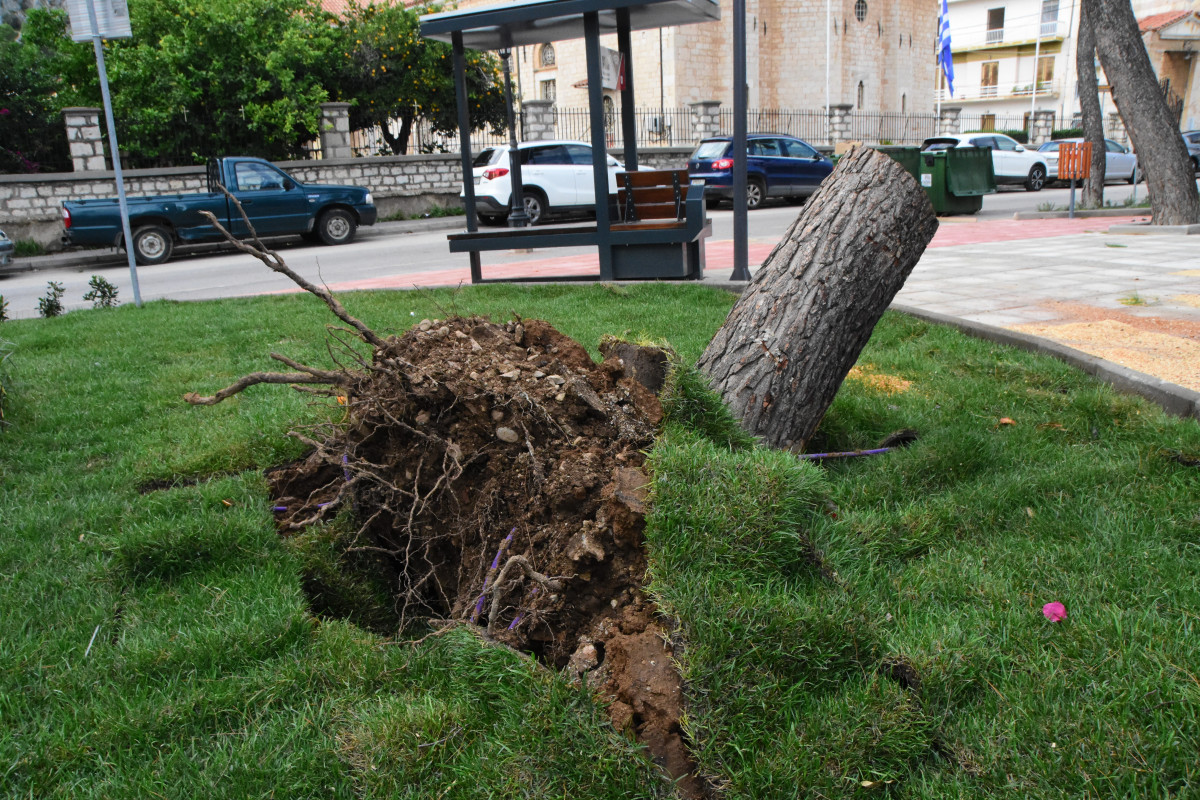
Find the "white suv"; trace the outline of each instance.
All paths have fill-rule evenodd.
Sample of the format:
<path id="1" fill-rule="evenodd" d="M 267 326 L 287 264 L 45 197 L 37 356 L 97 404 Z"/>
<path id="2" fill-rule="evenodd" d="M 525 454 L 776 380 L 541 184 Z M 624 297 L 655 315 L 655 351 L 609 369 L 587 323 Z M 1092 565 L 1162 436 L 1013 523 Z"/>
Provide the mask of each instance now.
<path id="1" fill-rule="evenodd" d="M 537 224 L 553 213 L 595 212 L 595 196 L 591 145 L 575 141 L 537 141 L 519 144 L 524 203 L 532 224 Z M 501 224 L 511 211 L 511 193 L 510 150 L 507 146 L 483 149 L 473 160 L 473 171 L 477 213 L 481 224 Z M 621 163 L 607 154 L 609 194 L 617 192 L 616 173 L 625 170 Z"/>
<path id="2" fill-rule="evenodd" d="M 939 136 L 924 140 L 922 151 L 941 150 L 957 147 L 983 147 L 991 150 L 995 180 L 997 184 L 1023 184 L 1028 191 L 1040 191 L 1047 183 L 1048 169 L 1046 160 L 1042 154 L 1026 148 L 1011 137 L 994 132 L 978 132 L 962 134 Z"/>

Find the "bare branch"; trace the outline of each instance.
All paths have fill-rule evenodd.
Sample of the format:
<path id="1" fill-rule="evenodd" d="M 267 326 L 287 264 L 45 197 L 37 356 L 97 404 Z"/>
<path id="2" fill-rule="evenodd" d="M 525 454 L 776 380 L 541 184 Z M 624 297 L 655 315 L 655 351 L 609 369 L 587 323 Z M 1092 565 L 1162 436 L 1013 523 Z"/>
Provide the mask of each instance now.
<path id="1" fill-rule="evenodd" d="M 185 401 L 193 405 L 214 405 L 254 385 L 261 384 L 294 384 L 298 383 L 315 384 L 328 384 L 336 382 L 307 373 L 273 373 L 257 372 L 246 375 L 233 384 L 211 396 L 202 396 L 195 392 L 190 392 L 184 395 Z"/>
<path id="2" fill-rule="evenodd" d="M 256 257 L 269 268 L 286 276 L 303 289 L 323 300 L 333 313 L 341 320 L 355 329 L 363 340 L 377 348 L 384 347 L 384 340 L 363 323 L 350 315 L 340 303 L 326 288 L 316 286 L 292 270 L 277 253 L 266 248 L 258 238 L 252 227 L 249 228 L 255 241 L 253 245 L 237 239 L 227 230 L 221 224 L 211 212 L 201 211 L 200 214 L 209 220 L 228 241 L 240 250 Z M 248 227 L 251 225 L 240 203 L 225 187 L 218 184 L 219 188 L 238 210 Z"/>

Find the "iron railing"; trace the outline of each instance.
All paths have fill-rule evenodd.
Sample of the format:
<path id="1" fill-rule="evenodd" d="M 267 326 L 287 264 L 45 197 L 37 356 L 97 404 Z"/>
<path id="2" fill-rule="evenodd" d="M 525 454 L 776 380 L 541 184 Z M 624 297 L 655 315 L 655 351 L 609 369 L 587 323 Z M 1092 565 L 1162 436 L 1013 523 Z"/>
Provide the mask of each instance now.
<path id="1" fill-rule="evenodd" d="M 813 144 L 831 144 L 830 137 L 829 118 L 824 109 L 747 109 L 747 132 L 779 133 L 797 137 Z M 732 136 L 735 116 L 732 108 L 721 108 L 719 114 L 719 128 L 721 135 Z"/>
<path id="2" fill-rule="evenodd" d="M 936 135 L 938 130 L 938 115 L 934 113 L 916 114 L 908 114 L 897 112 L 879 112 L 877 113 L 851 113 L 851 140 L 886 144 L 909 145 L 922 143 L 926 139 Z"/>

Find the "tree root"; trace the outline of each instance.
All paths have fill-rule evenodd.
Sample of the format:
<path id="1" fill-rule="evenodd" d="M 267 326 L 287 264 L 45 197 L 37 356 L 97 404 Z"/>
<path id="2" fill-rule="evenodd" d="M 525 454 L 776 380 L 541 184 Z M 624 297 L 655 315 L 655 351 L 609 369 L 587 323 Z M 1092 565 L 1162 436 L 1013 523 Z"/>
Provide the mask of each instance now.
<path id="1" fill-rule="evenodd" d="M 519 567 L 525 577 L 538 583 L 545 588 L 552 591 L 562 591 L 563 585 L 561 581 L 553 578 L 549 578 L 533 569 L 527 558 L 520 555 L 514 555 L 507 561 L 492 585 L 492 600 L 487 629 L 487 633 L 490 638 L 494 638 L 503 594 L 501 589 L 513 567 Z"/>

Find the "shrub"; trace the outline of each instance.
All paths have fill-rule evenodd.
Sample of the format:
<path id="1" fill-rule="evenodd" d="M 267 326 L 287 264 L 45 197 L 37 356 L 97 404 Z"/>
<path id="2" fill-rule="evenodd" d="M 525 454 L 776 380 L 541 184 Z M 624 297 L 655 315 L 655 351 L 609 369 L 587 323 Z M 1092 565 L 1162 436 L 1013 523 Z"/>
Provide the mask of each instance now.
<path id="1" fill-rule="evenodd" d="M 1028 131 L 1021 129 L 1017 129 L 1013 130 L 1002 130 L 997 132 L 1008 136 L 1022 144 L 1028 144 Z"/>
<path id="2" fill-rule="evenodd" d="M 1079 138 L 1085 136 L 1083 128 L 1069 128 L 1065 129 L 1051 130 L 1051 139 Z"/>
<path id="3" fill-rule="evenodd" d="M 118 291 L 117 287 L 99 275 L 92 275 L 89 281 L 90 291 L 83 296 L 84 301 L 92 301 L 94 308 L 112 308 L 118 305 L 117 299 Z"/>
<path id="4" fill-rule="evenodd" d="M 62 284 L 58 282 L 50 281 L 47 286 L 47 294 L 38 300 L 38 310 L 40 315 L 45 318 L 57 317 L 65 312 L 61 302 L 65 289 Z"/>

